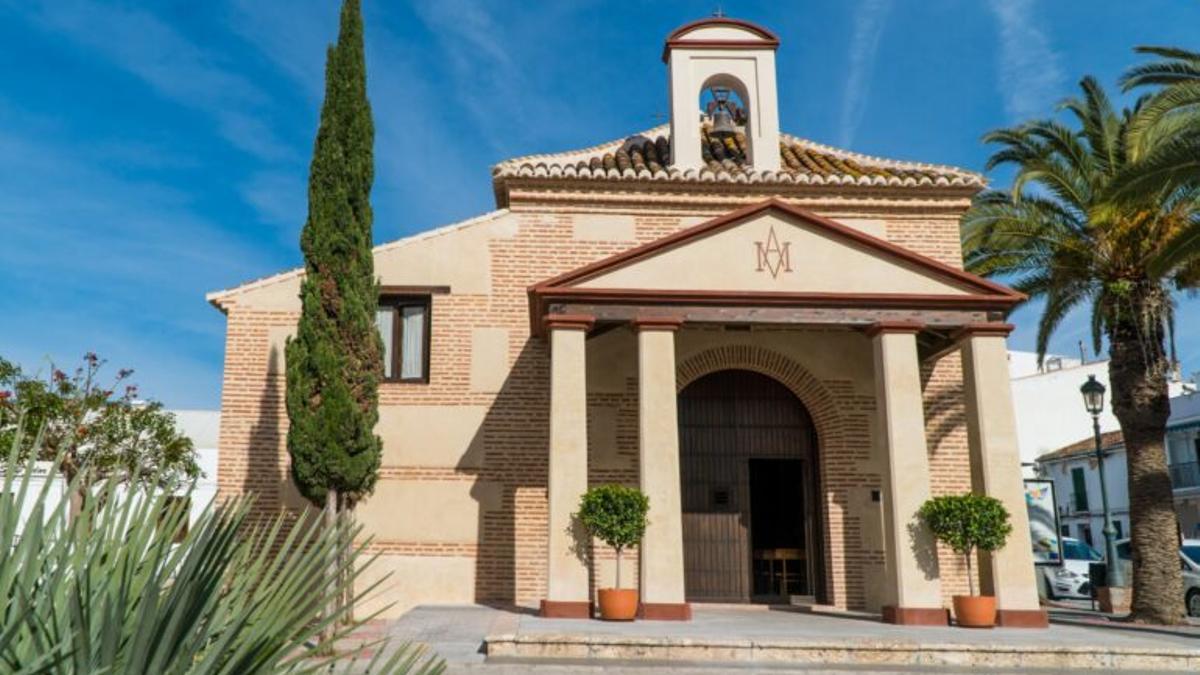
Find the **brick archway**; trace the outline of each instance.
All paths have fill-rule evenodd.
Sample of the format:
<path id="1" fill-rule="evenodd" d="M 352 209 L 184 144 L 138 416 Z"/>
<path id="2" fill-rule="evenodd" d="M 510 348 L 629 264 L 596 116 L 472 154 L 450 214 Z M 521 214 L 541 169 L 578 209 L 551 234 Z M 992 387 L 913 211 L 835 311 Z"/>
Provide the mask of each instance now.
<path id="1" fill-rule="evenodd" d="M 816 451 L 818 459 L 822 517 L 826 520 L 822 528 L 825 602 L 832 604 L 845 604 L 844 569 L 835 569 L 835 559 L 845 560 L 837 541 L 841 523 L 830 522 L 829 511 L 831 507 L 827 457 L 838 455 L 845 444 L 846 421 L 842 419 L 836 397 L 826 386 L 806 369 L 787 356 L 761 346 L 740 344 L 715 347 L 689 357 L 677 365 L 677 393 L 701 377 L 718 371 L 735 369 L 755 372 L 772 378 L 790 390 L 807 409 L 816 431 L 817 441 Z M 834 579 L 840 573 L 841 579 Z"/>
<path id="2" fill-rule="evenodd" d="M 821 452 L 842 447 L 842 423 L 834 395 L 816 378 L 807 370 L 788 357 L 772 350 L 754 345 L 726 345 L 706 350 L 688 358 L 677 366 L 677 392 L 701 377 L 721 370 L 738 369 L 753 371 L 773 378 L 791 390 L 804 405 L 814 420 Z"/>

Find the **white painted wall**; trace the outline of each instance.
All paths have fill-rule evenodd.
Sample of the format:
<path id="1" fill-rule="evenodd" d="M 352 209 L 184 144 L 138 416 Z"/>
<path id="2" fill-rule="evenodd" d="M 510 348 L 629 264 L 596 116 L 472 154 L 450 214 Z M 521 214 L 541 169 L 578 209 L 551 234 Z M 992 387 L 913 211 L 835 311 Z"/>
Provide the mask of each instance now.
<path id="1" fill-rule="evenodd" d="M 1038 462 L 1037 472 L 1040 477 L 1054 481 L 1059 510 L 1060 524 L 1069 527 L 1068 535 L 1087 541 L 1080 526 L 1090 525 L 1093 547 L 1103 551 L 1103 515 L 1098 466 L 1094 456 L 1077 456 Z M 1165 448 L 1169 466 L 1182 465 L 1197 461 L 1197 439 L 1200 435 L 1200 394 L 1194 393 L 1172 396 Z M 1121 523 L 1119 538 L 1129 537 L 1129 498 L 1125 447 L 1120 446 L 1106 451 L 1105 470 L 1110 506 L 1114 520 Z M 1174 489 L 1176 510 L 1184 537 L 1200 537 L 1200 486 Z M 1083 468 L 1089 502 L 1087 511 L 1081 513 L 1074 508 L 1072 468 Z M 1176 382 L 1171 388 L 1177 391 L 1183 386 Z"/>
<path id="2" fill-rule="evenodd" d="M 1043 463 L 1041 467 L 1042 477 L 1054 481 L 1060 524 L 1070 528 L 1065 535 L 1088 541 L 1080 526 L 1087 525 L 1091 530 L 1090 544 L 1099 551 L 1104 551 L 1102 498 L 1100 488 L 1100 475 L 1095 457 L 1085 456 Z M 1127 468 L 1124 448 L 1120 447 L 1105 452 L 1105 476 L 1107 480 L 1109 503 L 1118 530 L 1117 539 L 1129 537 L 1129 506 Z M 1085 511 L 1076 510 L 1073 498 L 1074 488 L 1072 473 L 1074 468 L 1083 468 L 1089 508 Z"/>
<path id="3" fill-rule="evenodd" d="M 1081 364 L 1078 359 L 1047 356 L 1048 364 L 1051 358 L 1061 358 L 1061 368 L 1038 373 L 1036 366 L 1036 355 L 1031 352 L 1009 352 L 1010 370 L 1020 454 L 1026 477 L 1033 478 L 1033 464 L 1039 456 L 1091 436 L 1093 427 L 1091 415 L 1084 408 L 1080 388 L 1090 375 L 1095 375 L 1097 380 L 1109 388 L 1107 360 Z M 1101 432 L 1115 431 L 1119 429 L 1118 421 L 1112 413 L 1106 395 L 1106 409 L 1100 417 Z"/>
<path id="4" fill-rule="evenodd" d="M 220 417 L 219 411 L 199 410 L 172 410 L 175 416 L 177 430 L 192 439 L 202 473 L 192 494 L 189 522 L 193 523 L 217 494 L 217 470 L 219 457 L 218 440 Z M 36 495 L 46 481 L 52 482 L 47 504 L 55 504 L 64 494 L 67 485 L 61 475 L 49 475 L 50 462 L 37 462 L 37 472 L 30 484 L 27 495 Z M 20 523 L 26 523 L 33 508 L 33 500 L 27 498 L 21 507 Z M 126 490 L 118 488 L 118 494 L 123 495 Z"/>
<path id="5" fill-rule="evenodd" d="M 209 410 L 170 410 L 175 416 L 177 429 L 192 440 L 202 474 L 197 481 L 192 497 L 190 521 L 194 522 L 207 505 L 215 498 L 217 491 L 217 473 L 219 457 L 218 441 L 220 422 L 220 412 Z"/>

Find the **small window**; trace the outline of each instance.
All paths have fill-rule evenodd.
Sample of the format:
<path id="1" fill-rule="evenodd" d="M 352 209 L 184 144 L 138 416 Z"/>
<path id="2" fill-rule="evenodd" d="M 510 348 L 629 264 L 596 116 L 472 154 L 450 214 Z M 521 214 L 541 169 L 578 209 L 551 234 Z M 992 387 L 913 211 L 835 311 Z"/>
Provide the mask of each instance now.
<path id="1" fill-rule="evenodd" d="M 731 499 L 730 488 L 727 486 L 716 486 L 712 488 L 711 497 L 711 504 L 714 511 L 726 511 L 730 509 L 731 505 Z"/>
<path id="2" fill-rule="evenodd" d="M 1130 542 L 1126 541 L 1116 545 L 1116 549 L 1117 557 L 1122 560 L 1131 560 L 1132 558 Z"/>
<path id="3" fill-rule="evenodd" d="M 1119 540 L 1124 538 L 1123 529 L 1123 523 L 1121 520 L 1114 519 L 1113 524 L 1115 531 L 1115 538 Z"/>
<path id="4" fill-rule="evenodd" d="M 1074 491 L 1073 492 L 1073 504 L 1077 512 L 1084 512 L 1088 511 L 1089 507 L 1086 478 L 1083 467 L 1076 467 L 1071 470 Z"/>
<path id="5" fill-rule="evenodd" d="M 429 382 L 430 297 L 426 296 L 383 296 L 380 301 L 377 313 L 377 324 L 383 343 L 384 380 L 395 382 Z"/>
<path id="6" fill-rule="evenodd" d="M 1090 525 L 1084 524 L 1078 525 L 1079 534 L 1078 538 L 1086 542 L 1088 546 L 1093 546 L 1092 531 Z"/>

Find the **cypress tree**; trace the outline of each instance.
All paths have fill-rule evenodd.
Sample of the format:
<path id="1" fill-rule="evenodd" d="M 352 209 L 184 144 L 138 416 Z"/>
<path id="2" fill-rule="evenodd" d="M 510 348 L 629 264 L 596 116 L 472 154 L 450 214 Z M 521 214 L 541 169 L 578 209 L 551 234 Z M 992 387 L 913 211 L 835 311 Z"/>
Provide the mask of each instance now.
<path id="1" fill-rule="evenodd" d="M 375 323 L 379 289 L 372 265 L 372 211 L 369 200 L 373 179 L 373 123 L 367 94 L 362 19 L 359 0 L 344 0 L 337 43 L 327 50 L 326 89 L 310 170 L 308 215 L 301 236 L 306 275 L 299 290 L 303 307 L 296 335 L 286 346 L 288 437 L 292 477 L 302 496 L 331 514 L 350 509 L 374 488 L 382 445 L 373 431 L 377 421 L 377 386 L 382 373 L 382 345 Z"/>

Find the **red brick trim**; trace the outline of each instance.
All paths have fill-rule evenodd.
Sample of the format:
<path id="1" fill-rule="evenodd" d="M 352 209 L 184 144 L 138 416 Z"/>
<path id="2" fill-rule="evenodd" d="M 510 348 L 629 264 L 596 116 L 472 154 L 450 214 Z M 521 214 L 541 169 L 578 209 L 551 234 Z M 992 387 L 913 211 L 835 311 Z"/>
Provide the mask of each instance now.
<path id="1" fill-rule="evenodd" d="M 975 323 L 965 325 L 953 334 L 953 339 L 956 341 L 975 336 L 997 336 L 1006 337 L 1015 329 L 1014 325 L 1002 322 L 992 322 L 988 323 Z"/>
<path id="2" fill-rule="evenodd" d="M 864 331 L 867 337 L 872 338 L 883 333 L 903 333 L 914 334 L 918 333 L 925 328 L 924 324 L 914 321 L 901 321 L 881 321 L 870 325 Z"/>
<path id="3" fill-rule="evenodd" d="M 892 606 L 884 606 L 883 611 L 883 621 L 889 624 L 923 626 L 949 626 L 949 610 L 944 608 L 911 608 Z"/>
<path id="4" fill-rule="evenodd" d="M 544 325 L 547 330 L 555 329 L 576 330 L 580 330 L 587 331 L 591 329 L 595 322 L 594 316 L 583 314 L 551 314 L 545 316 L 543 321 Z"/>
<path id="5" fill-rule="evenodd" d="M 687 603 L 639 603 L 638 617 L 647 620 L 680 621 L 690 621 L 692 617 L 691 605 Z"/>
<path id="6" fill-rule="evenodd" d="M 591 603 L 586 601 L 555 601 L 544 599 L 540 602 L 539 616 L 546 618 L 560 618 L 587 619 L 591 618 L 592 612 Z"/>
<path id="7" fill-rule="evenodd" d="M 381 295 L 442 295 L 451 293 L 451 287 L 447 285 L 436 285 L 432 286 L 420 285 L 381 285 L 379 290 Z"/>
<path id="8" fill-rule="evenodd" d="M 998 626 L 1009 628 L 1047 628 L 1049 624 L 1047 611 L 1042 609 L 1032 610 L 1012 610 L 998 609 L 997 613 L 996 622 Z"/>
<path id="9" fill-rule="evenodd" d="M 656 330 L 675 331 L 679 329 L 684 322 L 683 317 L 677 316 L 638 316 L 630 322 L 635 331 L 650 330 Z"/>

